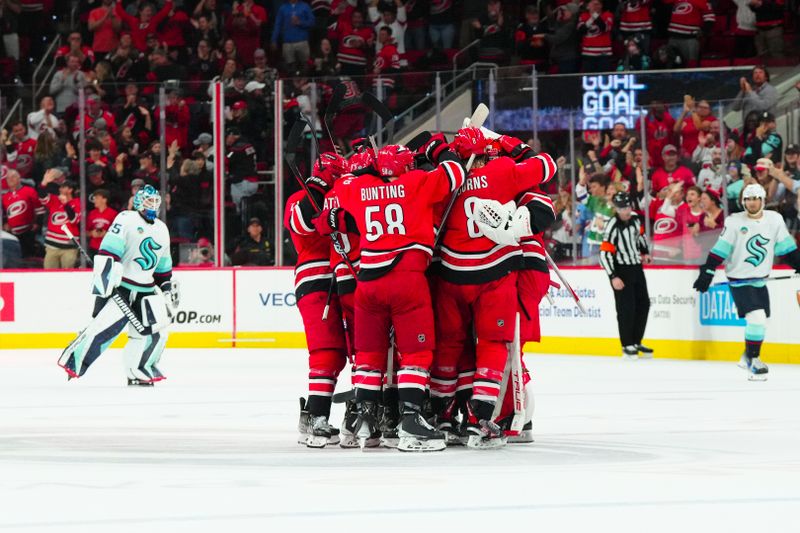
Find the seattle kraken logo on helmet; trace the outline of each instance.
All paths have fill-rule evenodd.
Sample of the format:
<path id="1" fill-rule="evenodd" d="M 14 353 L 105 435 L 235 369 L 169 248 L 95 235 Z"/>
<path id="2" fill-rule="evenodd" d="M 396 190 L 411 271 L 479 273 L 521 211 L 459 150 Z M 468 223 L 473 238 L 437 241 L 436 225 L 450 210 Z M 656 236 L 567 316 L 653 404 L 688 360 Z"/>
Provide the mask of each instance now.
<path id="1" fill-rule="evenodd" d="M 142 256 L 133 260 L 145 271 L 149 270 L 155 267 L 157 259 L 155 252 L 156 250 L 160 250 L 162 247 L 155 242 L 151 237 L 148 237 L 140 243 L 139 250 Z"/>
<path id="2" fill-rule="evenodd" d="M 771 240 L 759 234 L 756 234 L 747 241 L 746 245 L 746 249 L 751 255 L 744 261 L 756 267 L 757 267 L 766 259 L 767 252 L 765 247 Z"/>

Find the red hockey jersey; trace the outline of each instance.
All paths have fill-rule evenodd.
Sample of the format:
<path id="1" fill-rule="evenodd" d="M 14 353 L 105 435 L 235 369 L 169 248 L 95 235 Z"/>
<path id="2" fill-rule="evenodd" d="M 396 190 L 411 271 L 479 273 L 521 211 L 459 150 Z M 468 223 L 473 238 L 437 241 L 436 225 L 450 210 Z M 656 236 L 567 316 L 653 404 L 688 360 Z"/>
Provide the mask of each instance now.
<path id="1" fill-rule="evenodd" d="M 65 223 L 73 235 L 79 235 L 80 231 L 79 227 L 81 210 L 79 198 L 74 198 L 64 205 L 57 196 L 53 194 L 49 194 L 45 197 L 40 196 L 41 205 L 48 210 L 48 219 L 47 228 L 45 236 L 45 244 L 60 248 L 74 248 L 75 246 L 71 239 L 65 234 L 61 227 Z M 71 208 L 72 213 L 70 213 L 66 206 Z"/>
<path id="2" fill-rule="evenodd" d="M 309 293 L 329 290 L 333 275 L 329 262 L 329 250 L 331 246 L 331 239 L 317 233 L 313 226 L 307 223 L 301 212 L 299 204 L 306 196 L 305 191 L 301 190 L 291 195 L 288 199 L 284 213 L 284 225 L 288 229 L 298 257 L 295 267 L 295 295 L 298 300 Z"/>
<path id="3" fill-rule="evenodd" d="M 374 39 L 374 34 L 373 29 L 367 26 L 363 26 L 359 28 L 354 28 L 350 23 L 340 22 L 337 27 L 336 33 L 339 41 L 339 47 L 337 57 L 340 63 L 345 64 L 361 66 L 366 66 L 368 50 L 372 47 Z"/>
<path id="4" fill-rule="evenodd" d="M 492 199 L 501 203 L 514 202 L 520 195 L 549 180 L 556 174 L 556 164 L 548 154 L 541 154 L 517 164 L 509 157 L 500 157 L 489 162 L 485 166 L 471 171 L 445 223 L 444 234 L 436 272 L 448 282 L 460 284 L 479 284 L 493 281 L 522 268 L 522 247 L 497 244 L 484 236 L 476 222 L 476 210 L 479 199 Z"/>
<path id="5" fill-rule="evenodd" d="M 619 28 L 620 32 L 633 33 L 652 31 L 652 23 L 650 10 L 651 8 L 651 0 L 625 0 L 620 7 L 620 21 Z"/>
<path id="6" fill-rule="evenodd" d="M 334 189 L 342 206 L 355 220 L 360 234 L 361 256 L 359 279 L 367 280 L 376 279 L 391 270 L 405 252 L 416 250 L 429 260 L 433 253 L 434 233 L 433 214 L 434 206 L 464 184 L 465 174 L 463 166 L 453 159 L 445 159 L 433 171 L 412 170 L 390 181 L 366 174 L 355 177 L 347 177 L 336 182 Z"/>
<path id="7" fill-rule="evenodd" d="M 543 272 L 549 272 L 545 256 L 543 233 L 539 232 L 529 236 L 523 237 L 520 241 L 520 245 L 522 249 L 522 268 L 525 269 L 537 270 Z M 538 187 L 533 190 L 526 192 L 518 199 L 517 205 L 522 206 L 529 206 L 536 210 L 540 210 L 545 213 L 548 219 L 555 221 L 555 211 L 553 203 L 550 197 L 543 193 Z"/>
<path id="8" fill-rule="evenodd" d="M 591 12 L 583 12 L 579 18 L 577 27 L 579 32 L 583 32 L 583 36 L 581 42 L 581 54 L 584 56 L 608 56 L 612 55 L 612 43 L 613 15 L 610 11 L 605 11 L 593 19 Z"/>
<path id="9" fill-rule="evenodd" d="M 26 179 L 30 178 L 33 167 L 35 149 L 37 144 L 37 139 L 27 138 L 25 140 L 13 144 L 8 157 L 8 161 L 19 174 L 22 179 Z"/>
<path id="10" fill-rule="evenodd" d="M 118 214 L 116 210 L 108 206 L 102 213 L 96 208 L 91 210 L 87 216 L 87 231 L 98 230 L 107 230 L 111 225 Z M 99 250 L 103 237 L 96 237 L 92 236 L 89 242 L 89 248 L 92 250 Z"/>
<path id="11" fill-rule="evenodd" d="M 684 181 L 684 191 L 690 186 L 696 183 L 695 177 L 691 170 L 683 166 L 679 166 L 671 172 L 666 171 L 663 166 L 655 170 L 652 176 L 652 192 L 657 193 L 670 184 L 679 181 Z"/>
<path id="12" fill-rule="evenodd" d="M 44 213 L 44 209 L 41 205 L 38 194 L 34 188 L 24 185 L 15 191 L 9 191 L 2 195 L 3 221 L 8 224 L 10 232 L 15 235 L 20 235 L 32 229 L 36 215 Z"/>
<path id="13" fill-rule="evenodd" d="M 668 31 L 675 34 L 688 36 L 698 35 L 701 31 L 703 23 L 715 22 L 715 14 L 708 0 L 664 0 L 664 3 L 673 5 Z"/>

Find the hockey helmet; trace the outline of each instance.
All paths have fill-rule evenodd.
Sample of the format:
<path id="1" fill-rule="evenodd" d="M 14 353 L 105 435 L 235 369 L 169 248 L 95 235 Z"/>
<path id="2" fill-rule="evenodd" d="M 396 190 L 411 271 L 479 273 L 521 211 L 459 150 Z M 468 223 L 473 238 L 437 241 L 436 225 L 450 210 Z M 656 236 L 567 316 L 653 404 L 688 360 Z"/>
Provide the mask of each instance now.
<path id="1" fill-rule="evenodd" d="M 338 179 L 341 175 L 343 173 L 349 170 L 349 166 L 346 160 L 341 156 L 333 152 L 325 152 L 319 155 L 313 166 L 312 173 L 314 175 L 319 175 L 324 172 L 326 173 L 330 173 L 333 179 Z"/>
<path id="2" fill-rule="evenodd" d="M 377 156 L 377 165 L 380 176 L 385 177 L 398 176 L 408 171 L 408 169 L 413 167 L 414 159 L 414 154 L 406 146 L 400 145 L 387 145 L 379 150 Z"/>
<path id="3" fill-rule="evenodd" d="M 137 191 L 133 199 L 133 209 L 141 213 L 144 218 L 149 221 L 153 221 L 157 217 L 161 203 L 161 197 L 158 191 L 151 185 L 146 185 Z"/>
<path id="4" fill-rule="evenodd" d="M 630 208 L 632 204 L 630 196 L 627 192 L 619 191 L 614 194 L 612 200 L 613 205 L 618 209 Z"/>
<path id="5" fill-rule="evenodd" d="M 373 164 L 375 159 L 374 154 L 372 150 L 365 150 L 351 155 L 347 161 L 349 168 L 349 172 L 365 169 Z"/>
<path id="6" fill-rule="evenodd" d="M 484 135 L 480 128 L 474 127 L 467 127 L 460 129 L 454 138 L 452 145 L 460 157 L 467 158 L 473 155 L 478 156 L 486 154 L 486 148 L 490 141 Z"/>
<path id="7" fill-rule="evenodd" d="M 749 215 L 758 216 L 763 211 L 766 199 L 766 191 L 759 183 L 753 183 L 744 187 L 742 194 L 742 204 Z M 749 198 L 756 198 L 761 199 L 759 208 L 754 212 L 752 212 L 746 207 L 745 200 Z"/>

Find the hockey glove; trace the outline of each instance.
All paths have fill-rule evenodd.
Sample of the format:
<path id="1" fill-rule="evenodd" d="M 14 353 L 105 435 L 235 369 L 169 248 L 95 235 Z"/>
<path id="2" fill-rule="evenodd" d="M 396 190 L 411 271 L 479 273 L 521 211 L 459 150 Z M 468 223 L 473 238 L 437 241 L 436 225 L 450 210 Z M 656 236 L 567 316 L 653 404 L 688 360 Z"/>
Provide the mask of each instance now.
<path id="1" fill-rule="evenodd" d="M 505 135 L 501 135 L 498 140 L 503 151 L 516 161 L 523 160 L 535 155 L 531 147 L 524 143 L 519 139 Z"/>
<path id="2" fill-rule="evenodd" d="M 174 280 L 164 281 L 160 286 L 160 288 L 164 297 L 168 314 L 171 317 L 175 316 L 180 303 L 179 283 Z"/>
<path id="3" fill-rule="evenodd" d="M 345 218 L 345 212 L 340 208 L 334 208 L 332 209 L 324 210 L 315 218 L 312 221 L 315 228 L 320 235 L 326 236 L 345 228 L 346 227 Z"/>
<path id="4" fill-rule="evenodd" d="M 324 196 L 331 188 L 334 180 L 332 174 L 327 171 L 322 171 L 317 175 L 309 176 L 305 181 L 306 186 L 312 191 L 320 193 Z"/>
<path id="5" fill-rule="evenodd" d="M 445 136 L 441 133 L 430 136 L 432 137 L 420 148 L 420 152 L 424 153 L 427 159 L 433 164 L 438 164 L 439 157 L 444 151 L 449 149 L 450 147 L 446 140 Z"/>
<path id="6" fill-rule="evenodd" d="M 482 235 L 498 244 L 505 245 L 515 246 L 519 243 L 514 236 L 511 228 L 512 216 L 514 212 L 515 206 L 513 202 L 502 204 L 495 200 L 484 200 L 478 199 L 474 205 L 475 222 Z"/>
<path id="7" fill-rule="evenodd" d="M 705 264 L 700 267 L 700 273 L 693 285 L 694 289 L 702 293 L 704 293 L 708 291 L 710 285 L 714 275 L 714 270 L 709 270 Z"/>

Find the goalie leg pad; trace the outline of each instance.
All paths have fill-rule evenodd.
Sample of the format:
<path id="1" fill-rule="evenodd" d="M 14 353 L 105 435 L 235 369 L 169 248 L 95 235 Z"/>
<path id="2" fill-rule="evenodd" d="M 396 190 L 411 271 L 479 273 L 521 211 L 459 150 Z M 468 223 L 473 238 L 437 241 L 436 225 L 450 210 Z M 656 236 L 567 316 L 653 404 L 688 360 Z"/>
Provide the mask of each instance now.
<path id="1" fill-rule="evenodd" d="M 128 322 L 127 318 L 122 313 L 117 305 L 110 300 L 105 300 L 105 302 L 89 324 L 67 348 L 61 354 L 58 363 L 71 377 L 81 377 L 94 362 L 111 344 L 122 331 Z"/>
<path id="2" fill-rule="evenodd" d="M 167 307 L 167 302 L 162 292 L 156 292 L 143 296 L 137 297 L 140 307 L 140 314 L 142 323 L 147 327 L 151 327 L 153 334 L 169 326 L 171 322 Z"/>
<path id="3" fill-rule="evenodd" d="M 163 331 L 146 336 L 140 336 L 132 327 L 129 331 L 129 339 L 124 350 L 124 361 L 127 378 L 138 380 L 142 382 L 155 382 L 166 379 L 156 365 L 160 361 L 167 339 L 167 333 Z"/>

